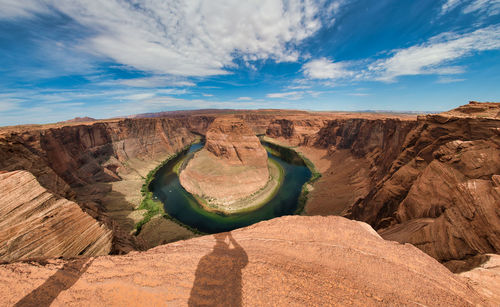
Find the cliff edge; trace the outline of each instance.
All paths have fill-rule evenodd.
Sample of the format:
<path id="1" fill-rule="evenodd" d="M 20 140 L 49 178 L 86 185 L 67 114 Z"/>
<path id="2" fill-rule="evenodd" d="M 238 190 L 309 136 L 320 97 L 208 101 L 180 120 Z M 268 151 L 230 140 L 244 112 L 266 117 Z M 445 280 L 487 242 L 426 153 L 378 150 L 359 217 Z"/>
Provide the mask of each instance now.
<path id="1" fill-rule="evenodd" d="M 25 305 L 35 302 L 42 305 L 63 306 L 79 305 L 100 306 L 204 305 L 243 306 L 317 306 L 326 304 L 367 306 L 378 305 L 392 306 L 397 305 L 454 306 L 494 305 L 494 301 L 487 301 L 471 287 L 469 280 L 453 274 L 435 260 L 411 245 L 386 241 L 379 237 L 367 224 L 338 217 L 310 217 L 288 216 L 264 222 L 231 232 L 201 237 L 160 246 L 145 252 L 133 252 L 126 255 L 67 260 L 51 260 L 46 263 L 16 263 L 0 266 L 0 291 L 3 295 L 2 303 Z"/>

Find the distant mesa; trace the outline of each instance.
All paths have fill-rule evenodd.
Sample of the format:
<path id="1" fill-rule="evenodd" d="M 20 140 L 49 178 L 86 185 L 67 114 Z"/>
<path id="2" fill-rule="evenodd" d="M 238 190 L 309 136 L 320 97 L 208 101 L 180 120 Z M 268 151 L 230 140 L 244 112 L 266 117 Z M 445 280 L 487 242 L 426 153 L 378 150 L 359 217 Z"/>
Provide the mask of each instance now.
<path id="1" fill-rule="evenodd" d="M 95 118 L 87 117 L 75 117 L 75 118 L 68 120 L 60 122 L 61 123 L 75 123 L 92 122 L 97 120 Z"/>
<path id="2" fill-rule="evenodd" d="M 203 149 L 196 153 L 180 174 L 180 182 L 187 191 L 197 196 L 206 209 L 230 213 L 256 206 L 259 201 L 267 197 L 256 192 L 272 193 L 278 182 L 279 172 L 278 166 L 268 160 L 266 151 L 250 127 L 246 125 L 244 121 L 238 118 L 228 117 L 219 117 L 211 124 L 206 134 L 206 143 Z"/>

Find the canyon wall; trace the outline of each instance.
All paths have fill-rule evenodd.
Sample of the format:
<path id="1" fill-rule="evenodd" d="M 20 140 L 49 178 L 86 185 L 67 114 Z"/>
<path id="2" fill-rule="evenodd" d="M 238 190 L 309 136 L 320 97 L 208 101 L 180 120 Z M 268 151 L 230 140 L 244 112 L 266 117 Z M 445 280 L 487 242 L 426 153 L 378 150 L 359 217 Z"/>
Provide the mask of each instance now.
<path id="1" fill-rule="evenodd" d="M 430 115 L 419 118 L 418 125 L 407 138 L 403 147 L 403 152 L 395 159 L 386 175 L 369 193 L 366 197 L 355 203 L 345 216 L 365 221 L 375 227 L 384 238 L 413 244 L 440 261 L 452 261 L 448 264 L 452 270 L 457 263 L 475 255 L 500 251 L 500 121 L 496 119 L 473 117 L 462 118 L 445 115 Z"/>
<path id="2" fill-rule="evenodd" d="M 14 129 L 3 128 L 0 132 L 0 171 L 26 170 L 34 176 L 41 186 L 56 197 L 65 198 L 76 203 L 87 213 L 113 231 L 113 253 L 119 253 L 141 248 L 141 244 L 130 233 L 134 224 L 130 218 L 124 218 L 129 223 L 123 223 L 119 217 L 113 215 L 112 206 L 119 206 L 118 215 L 124 211 L 131 213 L 140 201 L 140 189 L 144 176 L 164 159 L 188 145 L 197 138 L 196 134 L 203 134 L 214 117 L 194 116 L 189 118 L 165 118 L 112 120 L 93 123 L 34 128 Z M 127 193 L 132 193 L 136 200 L 129 202 Z M 109 201 L 105 200 L 108 195 L 120 195 Z M 116 185 L 121 187 L 121 193 L 114 191 Z M 21 189 L 16 193 L 24 193 Z"/>
<path id="3" fill-rule="evenodd" d="M 313 162 L 322 176 L 315 184 L 304 212 L 313 215 L 327 215 L 334 214 L 338 215 L 351 206 L 357 200 L 366 196 L 390 167 L 392 162 L 402 150 L 402 145 L 407 135 L 417 124 L 414 120 L 403 119 L 380 116 L 376 119 L 362 115 L 358 118 L 343 118 L 336 115 L 314 115 L 307 118 L 299 117 L 283 118 L 277 119 L 270 124 L 266 134 L 274 139 L 283 141 L 285 145 L 292 146 Z"/>
<path id="4" fill-rule="evenodd" d="M 323 176 L 315 185 L 305 211 L 309 214 L 341 214 L 349 218 L 364 221 L 370 224 L 386 239 L 412 243 L 453 270 L 459 270 L 473 255 L 500 252 L 500 103 L 473 103 L 442 114 L 419 116 L 417 120 L 381 119 L 278 119 L 272 122 L 267 131 L 268 135 L 296 147 L 319 164 L 326 160 L 330 163 L 321 172 Z M 328 201 L 320 202 L 321 197 Z"/>

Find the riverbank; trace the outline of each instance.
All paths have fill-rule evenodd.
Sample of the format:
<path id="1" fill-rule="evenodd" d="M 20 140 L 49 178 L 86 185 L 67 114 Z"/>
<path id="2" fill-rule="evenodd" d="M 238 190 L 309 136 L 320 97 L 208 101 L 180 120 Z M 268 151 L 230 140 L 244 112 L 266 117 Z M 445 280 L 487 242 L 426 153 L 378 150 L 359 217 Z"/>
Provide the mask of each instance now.
<path id="1" fill-rule="evenodd" d="M 144 181 L 141 190 L 142 199 L 140 204 L 136 209 L 137 213 L 142 213 L 142 218 L 135 225 L 135 235 L 141 239 L 145 243 L 147 247 L 152 247 L 157 245 L 194 237 L 202 233 L 193 228 L 188 226 L 173 218 L 166 213 L 162 202 L 154 198 L 153 194 L 150 189 L 151 182 L 155 179 L 155 175 L 164 167 L 171 167 L 170 163 L 187 152 L 193 145 L 201 142 L 201 138 L 197 138 L 194 142 L 186 146 L 176 153 L 169 156 L 148 173 L 143 179 Z"/>
<path id="2" fill-rule="evenodd" d="M 288 146 L 284 145 L 269 137 L 265 136 L 261 136 L 260 139 L 264 146 L 269 152 L 286 160 L 296 163 L 298 162 L 296 156 L 301 159 L 304 164 L 311 172 L 311 177 L 302 187 L 300 195 L 298 201 L 297 208 L 294 213 L 297 214 L 304 214 L 304 209 L 307 203 L 310 192 L 314 189 L 314 184 L 321 176 L 321 174 L 312 161 L 307 158 L 302 152 L 295 150 L 293 146 Z M 286 151 L 291 151 L 296 154 L 293 155 Z"/>

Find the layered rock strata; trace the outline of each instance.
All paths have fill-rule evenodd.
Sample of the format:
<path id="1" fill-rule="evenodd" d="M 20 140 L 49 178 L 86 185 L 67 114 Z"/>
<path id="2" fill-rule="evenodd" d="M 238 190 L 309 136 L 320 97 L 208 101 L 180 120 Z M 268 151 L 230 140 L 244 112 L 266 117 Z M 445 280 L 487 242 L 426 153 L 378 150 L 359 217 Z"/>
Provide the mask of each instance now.
<path id="1" fill-rule="evenodd" d="M 164 245 L 145 252 L 134 252 L 127 255 L 68 260 L 50 260 L 44 265 L 37 263 L 17 263 L 0 266 L 0 291 L 3 295 L 2 302 L 7 305 L 20 305 L 39 304 L 57 306 L 85 305 L 94 306 L 121 306 L 125 305 L 146 306 L 156 305 L 287 306 L 351 305 L 366 306 L 378 305 L 471 306 L 492 306 L 499 302 L 488 301 L 475 291 L 467 279 L 453 274 L 436 261 L 411 245 L 385 241 L 366 224 L 337 217 L 295 217 L 279 218 L 227 233 L 212 235 Z"/>
<path id="2" fill-rule="evenodd" d="M 14 171 L 0 174 L 0 231 L 0 261 L 13 261 L 23 259 L 49 257 L 72 257 L 80 255 L 88 256 L 105 255 L 111 251 L 112 239 L 112 232 L 109 228 L 93 219 L 90 215 L 86 214 L 76 203 L 54 195 L 41 186 L 33 175 L 25 171 Z"/>
<path id="3" fill-rule="evenodd" d="M 500 252 L 500 201 L 499 186 L 500 164 L 500 103 L 472 103 L 441 114 L 419 116 L 417 120 L 385 119 L 277 119 L 269 126 L 267 134 L 279 141 L 295 146 L 317 165 L 323 176 L 315 185 L 305 210 L 309 214 L 342 214 L 350 218 L 364 221 L 370 224 L 386 239 L 412 243 L 439 261 L 450 262 L 449 269 L 460 270 L 456 265 L 458 260 L 465 264 L 469 258 L 479 254 Z"/>
<path id="4" fill-rule="evenodd" d="M 140 192 L 145 176 L 161 162 L 191 143 L 198 137 L 195 133 L 204 134 L 213 117 L 195 116 L 189 119 L 165 118 L 112 120 L 86 124 L 60 125 L 51 125 L 39 127 L 8 127 L 0 130 L 0 171 L 26 170 L 33 174 L 41 185 L 54 195 L 74 201 L 87 213 L 113 230 L 113 253 L 123 253 L 131 250 L 144 248 L 143 242 L 130 235 L 136 223 L 142 219 L 142 212 L 135 211 L 142 199 Z M 159 238 L 157 244 L 170 240 L 170 238 Z"/>
<path id="5" fill-rule="evenodd" d="M 440 261 L 464 259 L 479 254 L 500 252 L 500 186 L 498 178 L 500 178 L 500 120 L 480 117 L 458 117 L 443 114 L 420 117 L 417 126 L 407 138 L 403 146 L 404 150 L 392 164 L 387 174 L 367 196 L 354 204 L 346 216 L 368 222 L 375 227 L 384 238 L 412 243 Z M 500 104 L 496 104 L 499 111 Z"/>
<path id="6" fill-rule="evenodd" d="M 255 193 L 265 187 L 269 180 L 268 160 L 266 151 L 252 130 L 240 119 L 223 117 L 215 120 L 207 130 L 205 147 L 194 155 L 180 175 L 180 181 L 182 185 L 188 192 L 202 197 L 210 202 L 223 207 L 229 207 L 239 200 Z"/>

